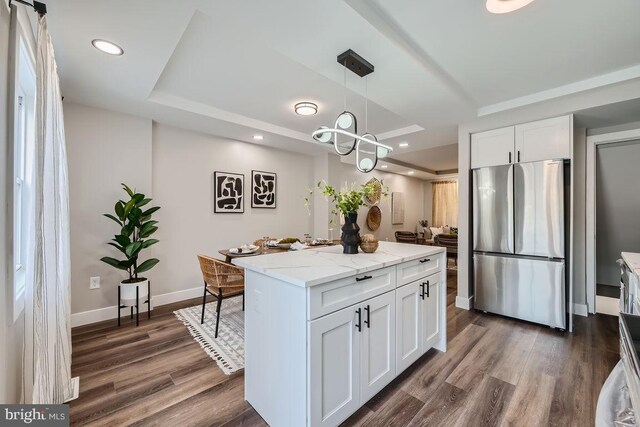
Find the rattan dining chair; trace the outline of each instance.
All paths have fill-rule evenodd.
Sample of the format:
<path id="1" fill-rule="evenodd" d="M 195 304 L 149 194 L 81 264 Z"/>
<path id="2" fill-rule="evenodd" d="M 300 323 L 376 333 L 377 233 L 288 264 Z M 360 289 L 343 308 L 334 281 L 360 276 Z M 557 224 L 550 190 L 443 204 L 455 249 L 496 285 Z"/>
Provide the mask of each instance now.
<path id="1" fill-rule="evenodd" d="M 241 268 L 214 258 L 203 255 L 198 255 L 198 258 L 203 276 L 204 284 L 204 290 L 201 321 L 201 325 L 204 321 L 205 309 L 207 293 L 217 297 L 217 306 L 216 310 L 217 316 L 215 334 L 216 339 L 218 335 L 220 315 L 222 300 L 231 297 L 242 295 L 242 308 L 244 312 L 244 270 Z"/>

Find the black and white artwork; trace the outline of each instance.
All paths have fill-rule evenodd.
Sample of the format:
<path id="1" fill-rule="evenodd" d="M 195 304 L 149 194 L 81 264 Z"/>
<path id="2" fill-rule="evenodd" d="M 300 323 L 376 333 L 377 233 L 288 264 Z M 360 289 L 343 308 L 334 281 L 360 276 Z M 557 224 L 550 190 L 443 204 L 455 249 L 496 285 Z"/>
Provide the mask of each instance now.
<path id="1" fill-rule="evenodd" d="M 252 208 L 276 208 L 277 194 L 277 177 L 276 173 L 252 170 L 252 200 L 251 204 Z"/>
<path id="2" fill-rule="evenodd" d="M 215 171 L 214 174 L 214 213 L 244 213 L 244 175 L 224 172 Z"/>

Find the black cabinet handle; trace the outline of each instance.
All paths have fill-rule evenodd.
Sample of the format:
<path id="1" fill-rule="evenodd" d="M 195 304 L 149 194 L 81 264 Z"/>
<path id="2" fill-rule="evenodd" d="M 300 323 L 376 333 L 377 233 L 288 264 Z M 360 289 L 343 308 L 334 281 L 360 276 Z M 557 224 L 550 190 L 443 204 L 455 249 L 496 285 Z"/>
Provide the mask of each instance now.
<path id="1" fill-rule="evenodd" d="M 423 259 L 418 262 L 422 263 L 425 263 L 431 261 L 429 258 L 425 258 L 427 259 Z"/>
<path id="2" fill-rule="evenodd" d="M 509 160 L 509 164 L 513 163 L 512 162 L 512 154 L 510 151 L 508 155 Z"/>
<path id="3" fill-rule="evenodd" d="M 423 301 L 424 299 L 425 294 L 424 291 L 424 282 L 420 284 L 421 291 L 420 296 Z"/>
<path id="4" fill-rule="evenodd" d="M 429 287 L 430 283 L 428 280 L 426 283 L 426 295 L 428 299 L 429 297 Z"/>
<path id="5" fill-rule="evenodd" d="M 362 314 L 362 309 L 360 308 L 359 307 L 356 311 L 356 312 L 358 316 L 358 320 L 356 324 L 357 325 L 355 325 L 359 332 L 361 332 L 362 322 L 362 318 L 361 320 Z"/>
<path id="6" fill-rule="evenodd" d="M 520 160 L 520 152 L 518 149 L 517 154 L 517 161 L 519 164 Z"/>
<path id="7" fill-rule="evenodd" d="M 364 322 L 367 326 L 367 328 L 370 328 L 370 305 L 368 305 L 365 307 L 366 315 L 366 319 Z"/>
<path id="8" fill-rule="evenodd" d="M 356 278 L 356 280 L 357 282 L 366 280 L 371 279 L 372 279 L 372 276 L 362 276 L 364 277 Z"/>

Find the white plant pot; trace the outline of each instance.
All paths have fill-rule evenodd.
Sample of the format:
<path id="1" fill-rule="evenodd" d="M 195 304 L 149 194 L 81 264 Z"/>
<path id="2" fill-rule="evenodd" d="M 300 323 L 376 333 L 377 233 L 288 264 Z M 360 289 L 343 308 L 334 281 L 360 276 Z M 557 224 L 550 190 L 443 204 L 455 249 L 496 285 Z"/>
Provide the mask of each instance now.
<path id="1" fill-rule="evenodd" d="M 144 279 L 146 280 L 134 283 L 120 283 L 120 304 L 127 306 L 136 306 L 136 288 L 138 288 L 138 297 L 140 305 L 146 301 L 148 296 L 148 279 Z"/>

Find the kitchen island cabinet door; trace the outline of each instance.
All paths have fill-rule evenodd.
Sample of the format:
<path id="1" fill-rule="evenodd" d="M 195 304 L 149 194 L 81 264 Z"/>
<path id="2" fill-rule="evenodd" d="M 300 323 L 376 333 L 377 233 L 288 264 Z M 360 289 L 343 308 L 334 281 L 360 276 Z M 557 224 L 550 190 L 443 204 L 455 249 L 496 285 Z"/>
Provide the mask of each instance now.
<path id="1" fill-rule="evenodd" d="M 424 282 L 425 294 L 423 302 L 423 308 L 422 312 L 423 322 L 423 353 L 427 351 L 439 343 L 440 339 L 441 331 L 440 315 L 441 309 L 441 288 L 440 273 L 427 278 Z"/>
<path id="2" fill-rule="evenodd" d="M 313 321 L 309 323 L 309 361 L 310 379 L 308 392 L 310 409 L 310 426 L 334 426 L 338 425 L 361 407 L 360 385 L 361 332 L 357 329 L 359 324 L 362 329 L 363 312 L 359 316 L 356 310 L 362 309 L 359 305 L 346 308 Z"/>
<path id="3" fill-rule="evenodd" d="M 362 303 L 363 313 L 363 320 L 361 356 L 362 363 L 361 378 L 361 403 L 365 403 L 395 378 L 396 374 L 396 363 L 395 296 L 395 292 L 389 292 L 371 299 Z"/>
<path id="4" fill-rule="evenodd" d="M 421 281 L 417 281 L 396 289 L 396 374 L 398 375 L 417 360 L 422 354 L 422 334 L 423 336 L 422 308 L 423 302 L 421 298 Z"/>

